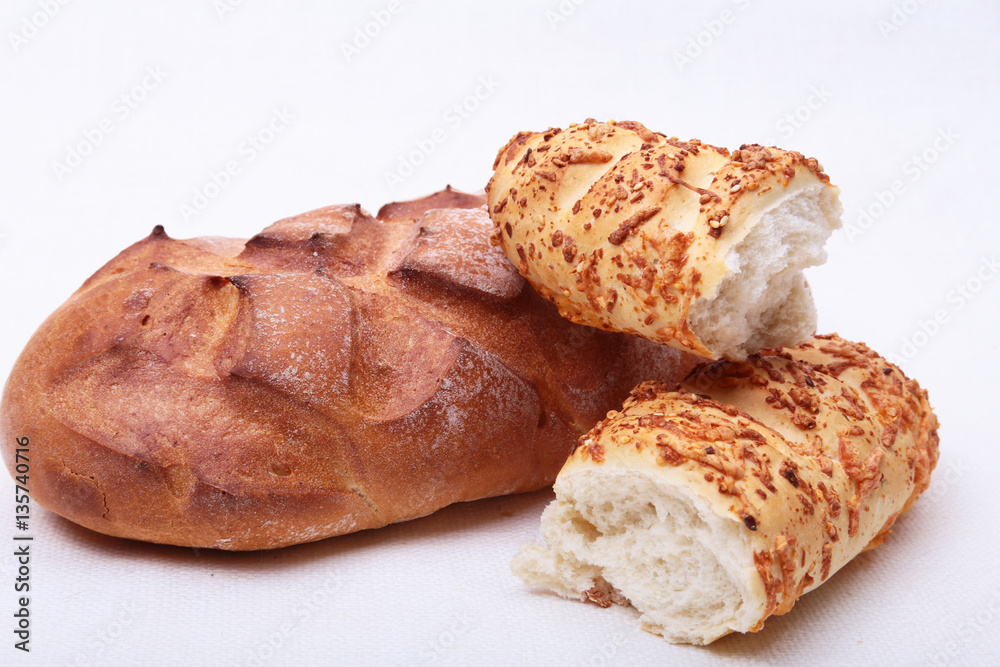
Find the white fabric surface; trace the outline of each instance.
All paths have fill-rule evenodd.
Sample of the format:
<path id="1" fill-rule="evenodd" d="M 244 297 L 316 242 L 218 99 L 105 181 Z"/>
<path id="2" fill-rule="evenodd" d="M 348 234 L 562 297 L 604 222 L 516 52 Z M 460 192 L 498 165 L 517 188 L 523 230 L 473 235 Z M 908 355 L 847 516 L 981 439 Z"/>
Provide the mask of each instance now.
<path id="1" fill-rule="evenodd" d="M 820 327 L 892 354 L 927 388 L 941 419 L 941 461 L 932 487 L 881 548 L 862 556 L 755 636 L 729 636 L 706 648 L 672 646 L 637 629 L 634 611 L 570 602 L 525 589 L 509 572 L 508 562 L 521 543 L 534 537 L 549 492 L 463 504 L 408 524 L 273 552 L 234 554 L 130 543 L 92 533 L 34 507 L 30 655 L 13 649 L 16 562 L 6 546 L 0 565 L 0 665 L 249 665 L 354 664 L 377 665 L 684 665 L 773 664 L 1000 665 L 1000 522 L 996 508 L 998 328 L 1000 229 L 993 206 L 996 187 L 1000 4 L 891 0 L 820 3 L 717 0 L 709 3 L 583 1 L 301 3 L 230 0 L 82 3 L 53 0 L 8 0 L 0 11 L 3 103 L 0 107 L 0 373 L 4 378 L 35 327 L 101 264 L 161 223 L 172 236 L 248 236 L 278 218 L 323 205 L 358 201 L 371 211 L 388 201 L 424 195 L 447 184 L 473 191 L 485 185 L 495 153 L 515 131 L 596 118 L 635 119 L 666 133 L 731 147 L 765 140 L 818 157 L 842 192 L 847 226 L 829 243 L 829 263 L 809 273 L 820 311 Z M 0 543 L 13 544 L 14 483 L 0 474 Z M 89 140 L 93 150 L 59 178 L 71 148 Z M 355 53 L 343 47 L 380 17 L 377 33 Z M 229 162 L 239 171 L 217 191 L 209 184 Z M 271 125 L 272 141 L 256 149 L 246 138 Z M 394 187 L 385 176 L 419 153 Z M 191 216 L 195 189 L 210 196 L 203 211 Z"/>

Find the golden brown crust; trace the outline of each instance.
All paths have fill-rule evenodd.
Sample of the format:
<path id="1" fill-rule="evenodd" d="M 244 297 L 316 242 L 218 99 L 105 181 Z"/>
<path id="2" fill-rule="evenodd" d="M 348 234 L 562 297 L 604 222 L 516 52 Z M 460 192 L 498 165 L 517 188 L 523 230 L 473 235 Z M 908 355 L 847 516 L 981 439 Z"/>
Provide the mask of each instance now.
<path id="1" fill-rule="evenodd" d="M 754 564 L 766 606 L 756 630 L 769 615 L 786 613 L 801 594 L 815 588 L 862 550 L 882 544 L 893 523 L 927 487 L 938 456 L 937 421 L 923 389 L 867 347 L 832 336 L 819 336 L 793 349 L 768 349 L 744 362 L 717 362 L 701 366 L 685 379 L 679 392 L 654 382 L 640 383 L 620 412 L 613 412 L 582 439 L 560 476 L 599 466 L 651 468 L 667 466 L 683 475 L 686 484 L 711 503 L 717 514 L 742 523 L 754 547 Z"/>
<path id="2" fill-rule="evenodd" d="M 16 363 L 0 405 L 0 432 L 6 464 L 11 467 L 16 438 L 31 439 L 33 497 L 38 503 L 84 526 L 112 535 L 187 546 L 250 549 L 278 547 L 419 517 L 456 501 L 536 489 L 551 483 L 576 437 L 618 404 L 651 363 L 663 379 L 677 378 L 692 364 L 678 355 L 637 345 L 627 337 L 575 327 L 523 284 L 487 238 L 490 226 L 481 197 L 448 190 L 418 201 L 386 205 L 379 220 L 356 206 L 333 206 L 279 221 L 250 239 L 172 239 L 160 228 L 103 267 L 40 327 Z"/>
<path id="3" fill-rule="evenodd" d="M 493 238 L 530 283 L 571 321 L 607 329 L 629 332 L 706 357 L 716 356 L 690 328 L 689 315 L 694 300 L 714 296 L 726 274 L 725 254 L 747 234 L 765 208 L 806 187 L 832 187 L 817 161 L 796 152 L 748 144 L 733 152 L 694 140 L 686 142 L 651 131 L 632 121 L 588 122 L 536 133 L 520 132 L 499 152 L 487 191 L 490 214 L 495 226 Z"/>
<path id="4" fill-rule="evenodd" d="M 394 202 L 383 205 L 377 213 L 376 218 L 385 222 L 413 221 L 423 216 L 427 211 L 435 209 L 475 209 L 485 205 L 484 195 L 461 192 L 448 185 L 445 189 L 422 198 L 401 202 Z"/>

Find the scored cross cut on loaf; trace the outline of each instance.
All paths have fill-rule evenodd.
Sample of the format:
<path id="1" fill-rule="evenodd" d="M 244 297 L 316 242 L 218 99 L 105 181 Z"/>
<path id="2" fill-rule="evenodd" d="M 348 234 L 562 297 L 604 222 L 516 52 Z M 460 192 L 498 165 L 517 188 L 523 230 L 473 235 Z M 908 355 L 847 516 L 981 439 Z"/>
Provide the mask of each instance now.
<path id="1" fill-rule="evenodd" d="M 577 437 L 622 401 L 632 386 L 650 373 L 667 382 L 678 380 L 693 362 L 682 354 L 637 339 L 575 326 L 533 292 L 488 239 L 491 224 L 483 208 L 485 197 L 447 190 L 420 200 L 388 204 L 374 218 L 356 205 L 328 207 L 277 222 L 250 239 L 172 239 L 160 228 L 104 266 L 39 328 L 14 366 L 0 405 L 4 459 L 12 468 L 16 437 L 32 442 L 32 496 L 39 504 L 89 528 L 112 535 L 187 546 L 244 549 L 274 548 L 423 516 L 453 502 L 541 488 L 551 483 Z"/>
<path id="2" fill-rule="evenodd" d="M 499 152 L 487 190 L 494 231 L 493 238 L 533 286 L 571 320 L 596 327 L 632 333 L 706 357 L 741 359 L 763 347 L 797 344 L 815 331 L 816 313 L 801 271 L 826 260 L 823 244 L 840 222 L 839 194 L 815 159 L 773 147 L 746 145 L 733 152 L 695 140 L 685 142 L 652 132 L 637 122 L 587 122 L 564 129 L 519 133 Z"/>

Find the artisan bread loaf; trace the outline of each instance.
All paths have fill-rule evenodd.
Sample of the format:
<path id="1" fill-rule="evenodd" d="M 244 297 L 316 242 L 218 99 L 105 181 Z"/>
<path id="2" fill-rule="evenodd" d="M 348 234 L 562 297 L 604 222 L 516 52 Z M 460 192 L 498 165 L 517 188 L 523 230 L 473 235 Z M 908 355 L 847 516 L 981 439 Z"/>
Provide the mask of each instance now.
<path id="1" fill-rule="evenodd" d="M 103 267 L 42 325 L 15 364 L 0 406 L 4 458 L 12 470 L 17 438 L 30 440 L 32 497 L 36 502 L 86 527 L 112 535 L 162 543 L 241 550 L 279 547 L 423 516 L 453 502 L 537 489 L 550 484 L 579 436 L 624 399 L 632 385 L 647 376 L 676 381 L 691 364 L 683 356 L 644 341 L 572 325 L 535 294 L 488 239 L 491 227 L 482 197 L 448 190 L 421 200 L 388 205 L 374 218 L 356 206 L 333 206 L 280 221 L 248 240 L 209 238 L 175 240 L 160 228 Z"/>
<path id="2" fill-rule="evenodd" d="M 928 404 L 926 392 L 867 347 L 832 336 L 819 336 L 791 350 L 767 350 L 743 363 L 722 361 L 702 366 L 684 381 L 680 392 L 653 381 L 640 384 L 626 403 L 583 438 L 555 481 L 556 500 L 543 512 L 542 533 L 546 544 L 529 543 L 514 560 L 513 571 L 530 584 L 606 606 L 616 602 L 639 610 L 643 628 L 674 642 L 706 644 L 729 632 L 758 631 L 769 616 L 789 611 L 799 596 L 817 587 L 862 550 L 881 544 L 894 522 L 927 487 L 938 456 L 937 421 Z"/>
<path id="3" fill-rule="evenodd" d="M 533 286 L 572 321 L 606 329 L 629 332 L 706 357 L 740 359 L 762 347 L 796 345 L 815 332 L 816 311 L 801 271 L 826 260 L 823 244 L 840 222 L 839 194 L 816 160 L 791 151 L 748 144 L 733 152 L 694 140 L 685 142 L 652 132 L 637 122 L 588 122 L 561 130 L 518 134 L 498 154 L 487 190 L 491 217 L 495 225 L 494 239 Z"/>

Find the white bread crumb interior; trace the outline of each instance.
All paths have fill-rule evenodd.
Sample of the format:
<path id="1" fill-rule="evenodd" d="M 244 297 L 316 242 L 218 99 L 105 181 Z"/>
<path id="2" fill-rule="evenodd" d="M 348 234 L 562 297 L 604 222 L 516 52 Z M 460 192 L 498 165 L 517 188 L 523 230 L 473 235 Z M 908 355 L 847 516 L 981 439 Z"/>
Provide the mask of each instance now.
<path id="1" fill-rule="evenodd" d="M 585 471 L 559 478 L 558 498 L 543 513 L 541 527 L 547 547 L 535 542 L 525 545 L 512 563 L 512 571 L 529 585 L 549 589 L 571 599 L 587 599 L 587 592 L 603 581 L 610 585 L 616 603 L 629 604 L 640 612 L 642 628 L 676 643 L 706 644 L 732 631 L 747 632 L 762 614 L 751 590 L 754 575 L 752 549 L 741 522 L 720 517 L 706 502 L 684 486 L 666 483 L 663 477 L 639 471 Z"/>
<path id="2" fill-rule="evenodd" d="M 719 357 L 741 359 L 761 348 L 791 346 L 809 337 L 816 330 L 817 316 L 812 297 L 803 275 L 803 269 L 825 263 L 827 256 L 824 245 L 834 230 L 839 229 L 842 209 L 836 190 L 818 186 L 802 190 L 761 214 L 758 222 L 750 226 L 744 239 L 732 247 L 726 257 L 727 273 L 714 298 L 693 301 L 690 317 L 692 330 Z"/>

